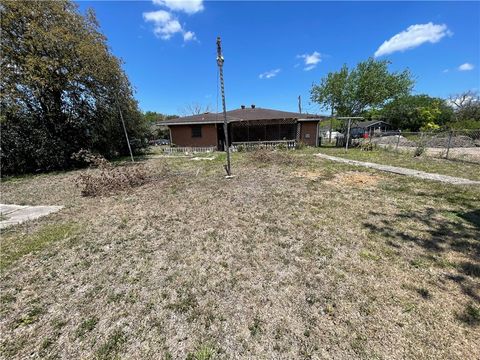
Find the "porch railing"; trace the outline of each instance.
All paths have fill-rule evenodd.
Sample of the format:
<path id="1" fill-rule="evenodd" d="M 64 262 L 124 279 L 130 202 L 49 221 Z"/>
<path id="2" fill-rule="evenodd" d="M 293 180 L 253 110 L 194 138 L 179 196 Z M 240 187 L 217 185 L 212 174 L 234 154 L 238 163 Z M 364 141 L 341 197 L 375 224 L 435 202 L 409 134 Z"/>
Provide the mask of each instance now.
<path id="1" fill-rule="evenodd" d="M 296 140 L 280 140 L 276 141 L 258 141 L 236 142 L 232 142 L 231 149 L 234 151 L 240 151 L 244 149 L 248 150 L 253 149 L 259 149 L 257 148 L 264 149 L 280 148 L 291 149 L 295 149 L 296 145 Z"/>
<path id="2" fill-rule="evenodd" d="M 168 147 L 163 149 L 164 154 L 175 154 L 184 153 L 182 154 L 189 153 L 208 153 L 216 151 L 218 149 L 217 148 L 213 146 L 211 147 Z"/>

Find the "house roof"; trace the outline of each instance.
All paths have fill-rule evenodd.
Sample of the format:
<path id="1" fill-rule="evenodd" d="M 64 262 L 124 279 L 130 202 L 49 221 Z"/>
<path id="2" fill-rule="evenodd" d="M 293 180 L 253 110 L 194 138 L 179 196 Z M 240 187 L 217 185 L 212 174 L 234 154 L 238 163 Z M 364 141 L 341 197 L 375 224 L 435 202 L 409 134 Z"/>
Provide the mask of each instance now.
<path id="1" fill-rule="evenodd" d="M 310 114 L 305 114 L 268 109 L 255 107 L 255 108 L 238 109 L 227 111 L 227 119 L 229 122 L 250 121 L 262 120 L 291 119 L 302 121 L 317 121 L 326 117 Z M 203 113 L 205 114 L 194 115 L 177 118 L 159 122 L 157 125 L 179 125 L 202 124 L 223 123 L 223 113 Z"/>
<path id="2" fill-rule="evenodd" d="M 353 127 L 365 128 L 378 124 L 383 124 L 391 126 L 390 125 L 390 124 L 384 121 L 378 120 L 369 120 L 371 121 L 366 121 L 358 122 L 354 123 Z"/>

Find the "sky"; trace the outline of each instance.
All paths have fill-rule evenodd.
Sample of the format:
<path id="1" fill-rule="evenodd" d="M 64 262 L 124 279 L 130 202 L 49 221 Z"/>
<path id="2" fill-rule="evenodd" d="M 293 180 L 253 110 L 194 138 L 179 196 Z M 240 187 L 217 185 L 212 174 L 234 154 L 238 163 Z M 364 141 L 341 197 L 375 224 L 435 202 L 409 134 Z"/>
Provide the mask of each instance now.
<path id="1" fill-rule="evenodd" d="M 224 71 L 226 102 L 228 110 L 254 104 L 258 107 L 297 112 L 299 94 L 302 99 L 303 112 L 322 113 L 318 106 L 310 101 L 309 92 L 313 83 L 318 83 L 328 72 L 339 70 L 344 63 L 351 67 L 370 57 L 391 62 L 390 68 L 393 72 L 409 68 L 416 81 L 414 93 L 444 98 L 466 90 L 480 90 L 480 2 L 379 2 L 263 1 L 201 1 L 154 0 L 150 1 L 78 1 L 81 12 L 93 7 L 112 53 L 124 60 L 124 69 L 136 91 L 135 96 L 142 111 L 155 111 L 167 114 L 181 114 L 187 105 L 194 103 L 209 107 L 210 111 L 221 111 L 216 58 L 216 37 L 221 35 L 224 59 Z"/>

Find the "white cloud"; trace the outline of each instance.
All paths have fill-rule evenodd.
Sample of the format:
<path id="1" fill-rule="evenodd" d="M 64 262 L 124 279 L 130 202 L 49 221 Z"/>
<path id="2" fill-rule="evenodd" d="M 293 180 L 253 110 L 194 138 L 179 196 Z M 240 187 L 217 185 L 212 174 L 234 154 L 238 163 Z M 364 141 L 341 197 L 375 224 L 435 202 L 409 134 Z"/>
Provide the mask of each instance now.
<path id="1" fill-rule="evenodd" d="M 259 75 L 259 78 L 262 79 L 269 79 L 274 77 L 278 75 L 278 73 L 282 70 L 280 69 L 275 69 L 273 70 L 267 71 Z"/>
<path id="2" fill-rule="evenodd" d="M 305 71 L 309 71 L 313 69 L 317 66 L 317 64 L 321 62 L 321 55 L 319 52 L 315 51 L 311 54 L 309 54 L 297 55 L 297 58 L 301 58 L 304 59 L 304 65 L 305 65 L 304 69 Z"/>
<path id="3" fill-rule="evenodd" d="M 446 73 L 450 72 L 449 71 L 449 69 L 445 69 L 441 72 Z"/>
<path id="4" fill-rule="evenodd" d="M 190 41 L 196 39 L 194 32 L 185 30 L 180 23 L 176 17 L 167 11 L 163 10 L 157 10 L 159 11 L 148 12 L 142 13 L 145 21 L 154 23 L 154 27 L 153 31 L 156 36 L 164 40 L 168 40 L 174 35 L 178 33 L 182 34 L 185 41 Z"/>
<path id="5" fill-rule="evenodd" d="M 153 0 L 153 4 L 164 6 L 173 11 L 184 12 L 188 14 L 193 14 L 202 11 L 204 8 L 203 4 L 203 0 Z"/>
<path id="6" fill-rule="evenodd" d="M 459 71 L 469 71 L 474 69 L 474 65 L 469 63 L 465 63 L 461 65 L 458 68 Z"/>
<path id="7" fill-rule="evenodd" d="M 194 32 L 191 31 L 187 31 L 183 33 L 184 42 L 185 41 L 197 40 L 196 39 L 196 37 Z"/>
<path id="8" fill-rule="evenodd" d="M 439 42 L 443 37 L 452 35 L 445 24 L 440 24 L 438 25 L 431 22 L 425 24 L 418 24 L 409 26 L 407 29 L 395 35 L 391 38 L 383 43 L 377 50 L 374 55 L 376 57 L 410 49 L 412 49 L 428 42 L 435 43 Z"/>

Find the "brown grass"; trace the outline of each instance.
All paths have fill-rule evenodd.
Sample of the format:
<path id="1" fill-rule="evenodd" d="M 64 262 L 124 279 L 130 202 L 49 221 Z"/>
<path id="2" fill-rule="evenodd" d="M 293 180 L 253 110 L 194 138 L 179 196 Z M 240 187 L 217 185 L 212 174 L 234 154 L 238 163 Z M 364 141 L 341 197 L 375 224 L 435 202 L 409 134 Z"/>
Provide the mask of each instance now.
<path id="1" fill-rule="evenodd" d="M 480 354 L 478 321 L 479 285 L 480 192 L 477 188 L 456 187 L 374 172 L 357 172 L 355 168 L 303 156 L 298 151 L 285 153 L 295 159 L 253 162 L 250 154 L 233 154 L 234 179 L 225 179 L 221 159 L 196 163 L 187 159 L 151 159 L 143 165 L 156 180 L 127 191 L 97 198 L 83 197 L 72 181 L 83 171 L 10 180 L 1 184 L 3 202 L 67 205 L 60 213 L 5 230 L 9 246 L 15 247 L 15 238 L 36 240 L 43 234 L 63 234 L 53 229 L 74 226 L 75 231 L 51 240 L 45 247 L 17 258 L 1 272 L 1 356 L 6 359 L 33 357 L 84 358 L 316 358 L 349 359 L 355 358 L 478 359 Z M 159 176 L 166 165 L 171 170 L 168 177 Z"/>

